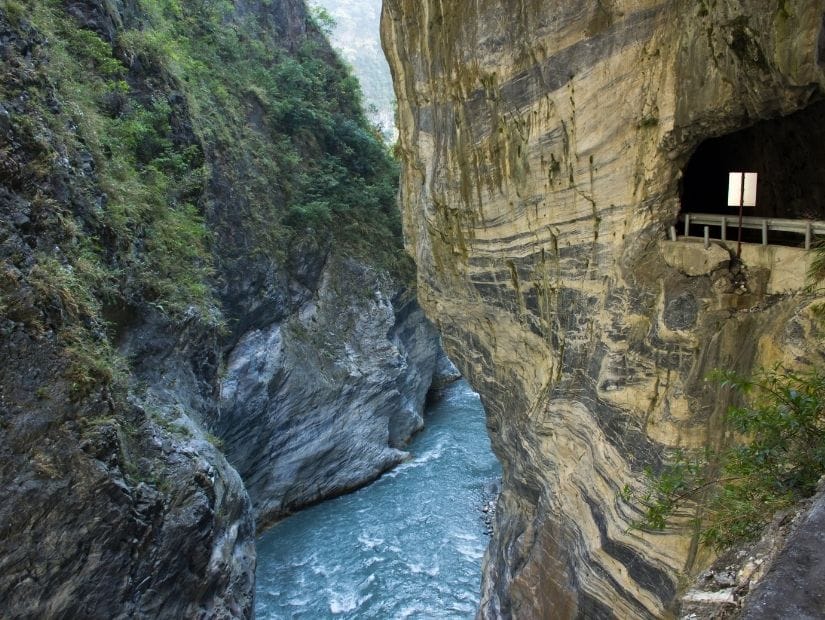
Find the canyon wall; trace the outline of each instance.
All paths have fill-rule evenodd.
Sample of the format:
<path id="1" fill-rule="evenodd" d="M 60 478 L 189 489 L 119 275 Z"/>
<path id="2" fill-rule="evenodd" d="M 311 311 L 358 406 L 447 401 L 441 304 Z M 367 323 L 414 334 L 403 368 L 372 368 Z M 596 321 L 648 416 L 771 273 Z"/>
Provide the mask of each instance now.
<path id="1" fill-rule="evenodd" d="M 133 0 L 1 1 L 0 8 L 0 386 L 0 614 L 5 618 L 247 618 L 254 615 L 255 530 L 290 511 L 365 483 L 406 456 L 402 445 L 422 425 L 421 409 L 438 360 L 438 336 L 415 303 L 395 205 L 395 166 L 362 114 L 358 88 L 298 0 L 179 3 Z"/>
<path id="2" fill-rule="evenodd" d="M 668 447 L 718 447 L 728 439 L 722 416 L 732 397 L 704 378 L 717 366 L 745 373 L 776 362 L 822 361 L 814 343 L 809 295 L 796 294 L 804 285 L 804 266 L 779 286 L 767 263 L 746 252 L 743 266 L 732 260 L 730 248 L 664 242 L 678 215 L 683 171 L 701 142 L 807 108 L 819 120 L 825 84 L 825 40 L 822 3 L 810 0 L 769 3 L 754 0 L 549 2 L 485 0 L 385 0 L 381 33 L 396 87 L 403 166 L 401 192 L 407 248 L 418 264 L 419 301 L 439 327 L 448 353 L 483 397 L 493 446 L 505 469 L 495 531 L 484 565 L 481 618 L 660 617 L 672 614 L 683 580 L 709 560 L 685 523 L 655 533 L 630 527 L 642 512 L 622 491 L 643 488 L 643 468 L 658 465 Z M 803 148 L 815 167 L 825 165 L 816 120 L 801 131 L 779 131 L 771 142 L 775 153 Z"/>
<path id="3" fill-rule="evenodd" d="M 220 383 L 221 413 L 215 430 L 225 441 L 227 455 L 244 479 L 252 501 L 259 530 L 300 507 L 358 488 L 410 456 L 402 449 L 414 432 L 422 429 L 424 401 L 433 379 L 441 376 L 436 367 L 440 349 L 438 335 L 410 293 L 398 293 L 397 285 L 385 274 L 355 261 L 332 258 L 320 274 L 316 293 L 294 313 L 259 329 L 248 330 L 228 354 L 225 373 Z"/>

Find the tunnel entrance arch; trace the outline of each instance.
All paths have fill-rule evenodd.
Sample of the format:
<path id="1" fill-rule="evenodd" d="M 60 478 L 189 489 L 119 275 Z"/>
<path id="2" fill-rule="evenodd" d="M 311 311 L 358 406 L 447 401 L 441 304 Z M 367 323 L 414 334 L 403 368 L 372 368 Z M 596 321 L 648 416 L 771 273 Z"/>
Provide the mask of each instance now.
<path id="1" fill-rule="evenodd" d="M 734 171 L 758 172 L 759 180 L 756 208 L 745 208 L 744 215 L 757 218 L 778 218 L 790 220 L 825 220 L 825 100 L 790 115 L 757 123 L 750 127 L 704 141 L 697 148 L 686 165 L 680 187 L 681 208 L 680 219 L 686 214 L 712 214 L 736 217 L 739 209 L 727 206 L 728 173 Z M 778 231 L 770 233 L 770 244 L 802 245 L 805 239 L 797 233 Z M 760 230 L 744 229 L 742 241 L 760 243 L 763 236 Z M 690 235 L 703 236 L 698 223 L 690 229 Z M 719 239 L 722 231 L 716 226 L 710 235 Z"/>

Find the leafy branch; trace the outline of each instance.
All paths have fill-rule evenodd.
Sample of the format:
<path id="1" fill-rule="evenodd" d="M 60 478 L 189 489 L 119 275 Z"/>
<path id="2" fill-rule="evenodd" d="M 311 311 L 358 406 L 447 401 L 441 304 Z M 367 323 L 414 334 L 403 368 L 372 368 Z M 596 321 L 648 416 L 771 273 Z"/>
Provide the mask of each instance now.
<path id="1" fill-rule="evenodd" d="M 717 548 L 725 548 L 741 541 L 757 538 L 774 513 L 814 493 L 818 481 L 825 471 L 825 375 L 817 370 L 799 372 L 779 366 L 767 371 L 761 371 L 749 379 L 728 371 L 717 371 L 713 376 L 721 386 L 729 387 L 742 395 L 745 405 L 729 408 L 726 421 L 743 441 L 725 449 L 688 452 L 679 451 L 657 472 L 646 470 L 647 488 L 639 495 L 626 486 L 622 495 L 628 501 L 636 500 L 644 509 L 644 517 L 633 526 L 643 529 L 662 530 L 672 523 L 675 517 L 696 504 L 703 505 L 702 516 L 693 520 L 694 525 L 698 524 L 702 541 Z"/>

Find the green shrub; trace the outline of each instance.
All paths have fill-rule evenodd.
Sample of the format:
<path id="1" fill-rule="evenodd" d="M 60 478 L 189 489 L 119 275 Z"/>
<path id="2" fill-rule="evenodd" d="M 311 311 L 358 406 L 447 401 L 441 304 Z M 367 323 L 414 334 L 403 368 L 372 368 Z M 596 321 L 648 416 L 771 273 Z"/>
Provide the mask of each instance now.
<path id="1" fill-rule="evenodd" d="M 76 327 L 62 331 L 61 340 L 68 355 L 69 365 L 63 376 L 70 382 L 70 394 L 72 399 L 79 400 L 91 394 L 98 388 L 102 386 L 119 389 L 126 385 L 127 363 L 112 347 L 107 340 L 94 336 L 82 328 Z"/>
<path id="2" fill-rule="evenodd" d="M 18 24 L 26 15 L 26 8 L 17 0 L 2 0 L 0 3 L 0 10 L 4 11 L 7 17 L 12 24 Z"/>
<path id="3" fill-rule="evenodd" d="M 825 472 L 825 375 L 818 370 L 792 371 L 780 366 L 747 379 L 728 372 L 715 374 L 722 387 L 728 387 L 740 393 L 746 404 L 728 410 L 727 420 L 742 441 L 722 450 L 691 453 L 680 452 L 656 474 L 648 470 L 649 489 L 640 499 L 645 508 L 645 517 L 636 526 L 663 530 L 675 514 L 692 502 L 700 502 L 705 506 L 698 524 L 703 542 L 718 548 L 725 548 L 738 542 L 757 538 L 775 513 L 814 493 L 819 479 Z M 627 499 L 632 494 L 625 488 Z"/>
<path id="4" fill-rule="evenodd" d="M 94 159 L 94 180 L 106 196 L 99 206 L 78 214 L 54 207 L 52 217 L 64 218 L 65 238 L 59 260 L 42 257 L 34 281 L 58 297 L 71 315 L 99 316 L 101 302 L 139 305 L 145 300 L 178 320 L 194 307 L 200 316 L 221 322 L 212 290 L 215 271 L 211 246 L 216 240 L 233 239 L 220 250 L 225 266 L 259 256 L 283 259 L 287 249 L 307 235 L 334 241 L 337 249 L 410 277 L 409 261 L 402 249 L 396 199 L 398 168 L 375 130 L 364 117 L 358 83 L 322 40 L 323 15 L 307 18 L 306 35 L 287 44 L 272 26 L 241 12 L 226 0 L 139 0 L 135 8 L 141 15 L 139 27 L 119 34 L 113 43 L 78 24 L 57 0 L 31 0 L 22 15 L 49 40 L 39 51 L 38 78 L 48 87 L 28 90 L 33 105 L 39 105 L 40 116 L 14 118 L 31 140 L 32 161 L 27 170 L 32 186 L 54 174 L 54 145 L 43 143 L 38 126 L 44 122 L 70 153 L 90 152 Z M 232 189 L 230 204 L 207 204 L 202 188 L 209 177 Z M 13 99 L 20 94 L 12 82 L 0 84 L 0 97 Z M 5 0 L 1 6 L 10 14 L 21 9 L 20 2 Z M 53 93 L 60 109 L 44 103 Z M 210 152 L 208 171 L 202 146 Z M 206 212 L 213 230 L 207 232 Z"/>
<path id="5" fill-rule="evenodd" d="M 42 257 L 34 273 L 35 282 L 57 292 L 74 315 L 80 299 L 91 317 L 99 312 L 99 301 L 137 303 L 146 298 L 174 318 L 193 307 L 200 309 L 200 316 L 220 319 L 211 293 L 212 257 L 203 217 L 192 205 L 200 196 L 205 178 L 203 154 L 199 145 L 176 141 L 172 127 L 174 113 L 163 90 L 149 94 L 133 93 L 127 81 L 127 69 L 115 54 L 111 44 L 92 31 L 79 27 L 66 13 L 61 3 L 42 0 L 32 3 L 27 18 L 48 37 L 48 63 L 44 65 L 63 105 L 60 113 L 43 106 L 43 118 L 70 148 L 92 152 L 99 184 L 107 196 L 101 209 L 76 221 L 67 214 L 79 243 L 65 244 L 62 248 L 68 259 L 62 274 L 47 257 Z M 154 43 L 155 56 L 144 56 L 145 66 L 163 66 L 174 62 L 175 51 L 163 33 L 149 30 L 143 38 Z M 41 175 L 47 177 L 55 159 L 47 151 Z"/>
<path id="6" fill-rule="evenodd" d="M 244 218 L 231 221 L 232 237 L 243 241 L 238 245 L 247 255 L 234 257 L 238 261 L 259 254 L 281 257 L 287 245 L 306 234 L 335 238 L 338 249 L 391 268 L 404 261 L 400 235 L 400 216 L 396 204 L 398 168 L 376 130 L 370 126 L 361 109 L 361 94 L 356 80 L 322 42 L 310 15 L 306 36 L 289 50 L 273 32 L 248 16 L 236 15 L 231 3 L 202 0 L 196 3 L 141 2 L 151 27 L 124 33 L 119 43 L 135 55 L 160 59 L 157 63 L 173 76 L 186 95 L 195 129 L 202 141 L 220 152 L 221 170 L 247 211 Z M 373 240 L 368 248 L 362 240 L 366 237 Z"/>

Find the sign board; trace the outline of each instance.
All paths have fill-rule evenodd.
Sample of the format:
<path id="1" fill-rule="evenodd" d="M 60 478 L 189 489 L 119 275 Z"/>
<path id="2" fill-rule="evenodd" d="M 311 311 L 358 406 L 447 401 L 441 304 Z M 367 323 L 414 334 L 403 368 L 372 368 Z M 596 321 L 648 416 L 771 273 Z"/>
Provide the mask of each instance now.
<path id="1" fill-rule="evenodd" d="M 756 206 L 757 173 L 745 172 L 729 172 L 728 206 L 737 207 L 743 206 L 752 207 Z"/>

